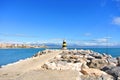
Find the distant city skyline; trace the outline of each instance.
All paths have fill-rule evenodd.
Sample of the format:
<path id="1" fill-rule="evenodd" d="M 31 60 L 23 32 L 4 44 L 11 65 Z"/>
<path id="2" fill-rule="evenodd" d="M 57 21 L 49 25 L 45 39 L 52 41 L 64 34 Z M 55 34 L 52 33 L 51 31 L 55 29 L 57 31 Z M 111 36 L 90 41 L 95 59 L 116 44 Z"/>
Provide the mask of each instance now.
<path id="1" fill-rule="evenodd" d="M 62 43 L 62 39 L 66 39 L 67 43 L 70 44 L 77 44 L 83 46 L 120 46 L 120 36 L 119 38 L 120 30 L 120 0 L 0 0 L 0 43 L 4 42 L 13 43 L 53 43 L 58 44 Z"/>

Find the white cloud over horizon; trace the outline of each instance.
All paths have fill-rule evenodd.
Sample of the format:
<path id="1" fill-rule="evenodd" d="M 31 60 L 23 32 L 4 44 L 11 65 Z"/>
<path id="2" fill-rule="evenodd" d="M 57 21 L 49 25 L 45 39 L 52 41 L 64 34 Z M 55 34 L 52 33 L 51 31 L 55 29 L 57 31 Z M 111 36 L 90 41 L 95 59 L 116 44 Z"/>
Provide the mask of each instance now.
<path id="1" fill-rule="evenodd" d="M 110 42 L 110 39 L 113 37 L 105 37 L 103 38 L 99 38 L 91 40 L 85 40 L 87 41 L 83 40 L 74 42 L 72 43 L 80 46 L 115 46 L 119 45 L 120 47 L 120 42 Z"/>
<path id="2" fill-rule="evenodd" d="M 100 38 L 89 40 L 76 40 L 70 39 L 66 39 L 68 45 L 72 45 L 85 46 L 120 46 L 120 42 L 110 42 L 110 39 L 113 37 L 103 37 L 105 38 Z M 31 42 L 26 42 L 12 41 L 8 41 L 6 42 L 8 43 L 18 43 L 22 44 L 20 43 L 31 44 L 52 44 L 61 45 L 63 40 L 62 38 L 57 38 L 53 39 L 43 40 Z M 0 41 L 1 42 L 5 42 L 7 41 L 3 41 Z"/>
<path id="3" fill-rule="evenodd" d="M 108 41 L 108 39 L 104 38 L 100 38 L 102 39 L 96 39 L 95 41 L 99 43 L 107 43 Z"/>

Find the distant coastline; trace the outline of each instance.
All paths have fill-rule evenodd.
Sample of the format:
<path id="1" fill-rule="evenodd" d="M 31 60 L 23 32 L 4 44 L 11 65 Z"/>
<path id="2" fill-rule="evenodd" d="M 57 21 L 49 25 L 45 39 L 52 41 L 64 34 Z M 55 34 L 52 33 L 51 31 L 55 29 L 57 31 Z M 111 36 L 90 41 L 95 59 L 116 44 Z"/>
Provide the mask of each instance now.
<path id="1" fill-rule="evenodd" d="M 14 48 L 47 48 L 49 47 L 43 44 L 39 45 L 31 44 L 19 44 L 7 43 L 0 43 L 0 48 L 3 49 L 7 49 L 11 48 L 9 49 Z"/>

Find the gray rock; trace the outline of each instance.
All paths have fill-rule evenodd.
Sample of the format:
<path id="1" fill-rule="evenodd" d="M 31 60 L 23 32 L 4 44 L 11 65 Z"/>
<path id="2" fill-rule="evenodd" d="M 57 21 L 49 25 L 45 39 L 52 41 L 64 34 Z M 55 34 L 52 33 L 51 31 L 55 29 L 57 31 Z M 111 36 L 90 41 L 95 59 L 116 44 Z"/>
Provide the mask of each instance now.
<path id="1" fill-rule="evenodd" d="M 109 56 L 105 53 L 101 54 L 105 57 Z"/>
<path id="2" fill-rule="evenodd" d="M 103 55 L 99 53 L 96 52 L 92 54 L 89 54 L 97 59 L 102 59 L 103 57 Z"/>
<path id="3" fill-rule="evenodd" d="M 107 66 L 102 69 L 103 70 L 114 77 L 115 79 L 116 80 L 120 80 L 116 78 L 119 78 L 120 76 L 120 67 L 112 66 Z"/>
<path id="4" fill-rule="evenodd" d="M 104 75 L 100 76 L 99 80 L 114 80 L 114 77 L 109 75 Z"/>
<path id="5" fill-rule="evenodd" d="M 120 65 L 120 57 L 117 57 L 118 65 L 119 67 Z"/>
<path id="6" fill-rule="evenodd" d="M 107 60 L 109 64 L 110 65 L 114 64 L 113 63 L 117 65 L 118 63 L 117 59 L 115 58 L 107 58 Z"/>
<path id="7" fill-rule="evenodd" d="M 73 54 L 75 55 L 81 55 L 81 53 L 79 52 L 75 53 Z"/>
<path id="8" fill-rule="evenodd" d="M 116 77 L 120 77 L 120 67 L 115 67 L 111 69 L 106 72 Z"/>
<path id="9" fill-rule="evenodd" d="M 59 55 L 63 56 L 67 55 L 65 53 L 60 53 Z"/>
<path id="10" fill-rule="evenodd" d="M 39 52 L 36 54 L 32 56 L 35 57 L 45 54 L 46 54 L 46 51 L 41 51 L 43 52 Z"/>
<path id="11" fill-rule="evenodd" d="M 80 78 L 80 80 L 114 80 L 114 78 L 112 76 L 108 75 L 96 76 L 85 75 L 81 75 Z"/>
<path id="12" fill-rule="evenodd" d="M 117 77 L 117 80 L 120 80 L 120 77 Z"/>
<path id="13" fill-rule="evenodd" d="M 112 58 L 112 56 L 108 54 L 104 53 L 103 54 L 102 53 L 103 57 L 110 58 Z"/>
<path id="14" fill-rule="evenodd" d="M 108 65 L 110 66 L 106 66 L 101 69 L 102 71 L 106 71 L 111 69 L 116 67 L 112 65 Z"/>
<path id="15" fill-rule="evenodd" d="M 105 59 L 94 59 L 92 60 L 88 63 L 86 64 L 91 68 L 95 68 L 100 69 L 109 64 L 107 62 Z"/>

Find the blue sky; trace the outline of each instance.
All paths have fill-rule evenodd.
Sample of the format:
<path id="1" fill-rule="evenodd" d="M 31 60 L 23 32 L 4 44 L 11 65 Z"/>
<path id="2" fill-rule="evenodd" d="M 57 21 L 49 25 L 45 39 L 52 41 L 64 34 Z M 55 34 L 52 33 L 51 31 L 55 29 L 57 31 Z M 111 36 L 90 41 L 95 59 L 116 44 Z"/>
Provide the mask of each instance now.
<path id="1" fill-rule="evenodd" d="M 116 45 L 120 45 L 120 36 L 119 38 L 120 30 L 120 0 L 0 0 L 0 42 L 30 42 L 51 43 L 59 43 L 63 40 L 61 39 L 66 39 L 69 43 L 73 43 L 81 45 L 91 45 L 89 46 L 96 45 L 107 45 L 111 46 Z"/>

